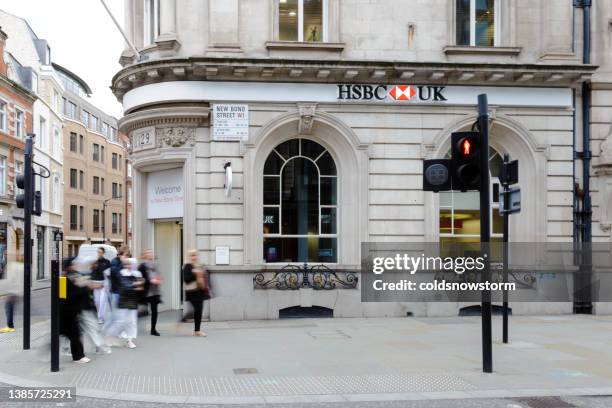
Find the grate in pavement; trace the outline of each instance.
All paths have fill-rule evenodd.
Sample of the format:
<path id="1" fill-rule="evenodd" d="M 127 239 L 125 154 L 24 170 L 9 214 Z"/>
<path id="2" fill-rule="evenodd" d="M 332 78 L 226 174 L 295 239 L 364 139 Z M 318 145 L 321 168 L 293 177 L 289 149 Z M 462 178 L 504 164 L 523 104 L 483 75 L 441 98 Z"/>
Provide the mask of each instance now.
<path id="1" fill-rule="evenodd" d="M 236 368 L 234 369 L 233 370 L 234 374 L 239 375 L 253 374 L 257 374 L 258 372 L 259 371 L 255 368 Z"/>
<path id="2" fill-rule="evenodd" d="M 459 377 L 449 375 L 412 375 L 405 374 L 342 376 L 265 377 L 255 376 L 213 377 L 195 377 L 179 378 L 171 376 L 140 376 L 120 375 L 89 370 L 78 374 L 71 386 L 125 393 L 143 393 L 150 394 L 212 396 L 218 397 L 318 395 L 396 393 L 440 392 L 451 391 L 468 391 L 476 388 Z"/>
<path id="3" fill-rule="evenodd" d="M 517 398 L 513 400 L 522 404 L 530 408 L 577 408 L 577 406 L 573 404 L 567 402 L 558 397 L 529 397 L 525 398 Z"/>

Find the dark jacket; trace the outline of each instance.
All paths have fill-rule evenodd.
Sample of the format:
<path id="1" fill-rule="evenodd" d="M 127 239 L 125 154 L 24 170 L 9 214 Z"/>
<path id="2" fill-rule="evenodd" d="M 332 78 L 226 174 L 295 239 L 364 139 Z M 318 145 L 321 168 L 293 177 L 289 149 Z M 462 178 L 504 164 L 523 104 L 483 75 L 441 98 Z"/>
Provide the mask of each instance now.
<path id="1" fill-rule="evenodd" d="M 92 273 L 91 276 L 91 280 L 98 281 L 104 281 L 105 277 L 103 272 L 111 266 L 110 261 L 109 261 L 105 258 L 98 258 L 94 264 L 93 265 Z"/>
<path id="2" fill-rule="evenodd" d="M 110 276 L 111 292 L 119 295 L 121 283 L 121 270 L 123 266 L 122 262 L 119 256 L 116 256 L 110 263 Z"/>
<path id="3" fill-rule="evenodd" d="M 210 298 L 202 288 L 198 287 L 197 289 L 191 291 L 187 290 L 185 292 L 187 301 L 192 302 L 202 301 Z M 196 280 L 196 276 L 193 272 L 193 265 L 189 263 L 184 265 L 182 270 L 184 283 L 188 284 Z M 208 281 L 206 271 L 205 273 L 205 285 Z"/>
<path id="4" fill-rule="evenodd" d="M 127 276 L 121 275 L 121 281 L 119 295 L 118 307 L 122 309 L 137 309 L 139 300 L 142 292 L 136 289 L 136 282 L 138 278 L 132 275 Z"/>

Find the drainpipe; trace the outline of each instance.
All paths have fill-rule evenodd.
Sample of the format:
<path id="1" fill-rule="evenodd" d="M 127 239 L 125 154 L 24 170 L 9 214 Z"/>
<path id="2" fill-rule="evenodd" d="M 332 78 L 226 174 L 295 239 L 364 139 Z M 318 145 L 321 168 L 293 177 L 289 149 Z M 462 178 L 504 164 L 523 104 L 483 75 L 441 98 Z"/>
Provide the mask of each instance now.
<path id="1" fill-rule="evenodd" d="M 592 254 L 590 246 L 592 241 L 592 209 L 590 187 L 590 176 L 591 162 L 590 139 L 591 97 L 591 85 L 585 81 L 582 85 L 582 131 L 583 135 L 582 146 L 582 152 L 576 152 L 577 157 L 582 160 L 583 179 L 582 194 L 582 208 L 580 212 L 580 218 L 581 240 L 583 244 L 583 249 L 587 249 L 583 253 L 581 264 L 581 274 L 588 289 L 581 293 L 574 306 L 575 313 L 592 313 L 593 306 L 591 301 L 590 286 L 590 282 L 592 270 Z M 574 0 L 574 6 L 583 9 L 583 64 L 591 64 L 591 10 L 592 0 Z"/>

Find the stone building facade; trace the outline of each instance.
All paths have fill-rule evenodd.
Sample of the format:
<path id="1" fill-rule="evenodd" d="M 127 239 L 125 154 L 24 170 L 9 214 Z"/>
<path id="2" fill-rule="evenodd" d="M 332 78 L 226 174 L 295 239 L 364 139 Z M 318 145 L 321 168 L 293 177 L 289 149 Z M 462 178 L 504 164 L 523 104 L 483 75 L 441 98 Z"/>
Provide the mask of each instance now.
<path id="1" fill-rule="evenodd" d="M 520 161 L 523 212 L 509 228 L 512 242 L 572 241 L 577 234 L 574 216 L 576 201 L 575 183 L 582 184 L 579 159 L 582 116 L 580 109 L 584 82 L 593 88 L 591 121 L 593 162 L 593 240 L 610 242 L 612 151 L 610 93 L 610 26 L 612 4 L 595 0 L 592 9 L 592 61 L 583 64 L 582 10 L 570 0 L 536 0 L 442 0 L 412 4 L 408 13 L 404 0 L 229 0 L 223 1 L 125 0 L 125 30 L 137 53 L 128 46 L 120 56 L 124 68 L 113 77 L 112 88 L 126 111 L 118 126 L 130 136 L 134 186 L 134 251 L 155 248 L 164 272 L 166 307 L 179 308 L 182 302 L 180 265 L 187 250 L 194 247 L 211 271 L 215 297 L 209 304 L 211 320 L 277 318 L 290 308 L 315 306 L 332 310 L 334 316 L 391 316 L 456 314 L 463 304 L 362 303 L 354 278 L 359 276 L 361 242 L 467 242 L 478 238 L 478 201 L 472 193 L 431 194 L 422 192 L 422 159 L 445 157 L 450 150 L 450 132 L 470 129 L 476 118 L 476 95 L 487 92 L 491 107 L 491 168 L 495 169 L 504 153 Z M 289 290 L 306 262 L 314 280 L 316 270 L 330 271 L 337 288 Z M 514 313 L 544 312 L 571 313 L 572 303 L 514 304 Z M 248 117 L 247 128 L 236 129 L 224 123 L 224 112 L 241 112 Z M 500 240 L 498 201 L 492 200 L 493 239 Z M 500 184 L 496 174 L 492 174 L 492 184 Z"/>

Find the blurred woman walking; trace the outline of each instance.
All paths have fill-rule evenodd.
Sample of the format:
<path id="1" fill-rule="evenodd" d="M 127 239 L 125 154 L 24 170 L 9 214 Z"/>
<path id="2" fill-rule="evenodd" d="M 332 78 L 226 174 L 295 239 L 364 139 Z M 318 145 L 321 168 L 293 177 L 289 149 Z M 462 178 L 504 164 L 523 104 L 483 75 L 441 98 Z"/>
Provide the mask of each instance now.
<path id="1" fill-rule="evenodd" d="M 108 326 L 106 334 L 115 340 L 109 343 L 116 343 L 118 338 L 124 333 L 127 348 L 135 348 L 136 346 L 133 340 L 137 337 L 138 302 L 144 287 L 144 281 L 141 274 L 137 269 L 137 261 L 133 258 L 125 258 L 121 272 L 121 281 L 120 285 L 118 307 L 113 316 L 112 323 Z"/>
<path id="2" fill-rule="evenodd" d="M 197 250 L 189 250 L 189 262 L 183 266 L 183 274 L 184 286 L 186 294 L 186 300 L 192 304 L 194 316 L 194 336 L 204 337 L 207 335 L 201 329 L 201 325 L 203 306 L 204 300 L 210 299 L 210 290 L 208 282 L 208 275 L 206 269 L 198 261 L 198 254 Z"/>
<path id="3" fill-rule="evenodd" d="M 144 280 L 144 302 L 151 310 L 151 327 L 150 334 L 154 336 L 160 336 L 160 332 L 157 332 L 156 327 L 158 316 L 158 304 L 161 303 L 160 289 L 161 279 L 159 272 L 157 270 L 157 266 L 154 260 L 154 254 L 153 250 L 149 249 L 143 252 L 142 257 L 142 262 L 138 268 Z"/>

